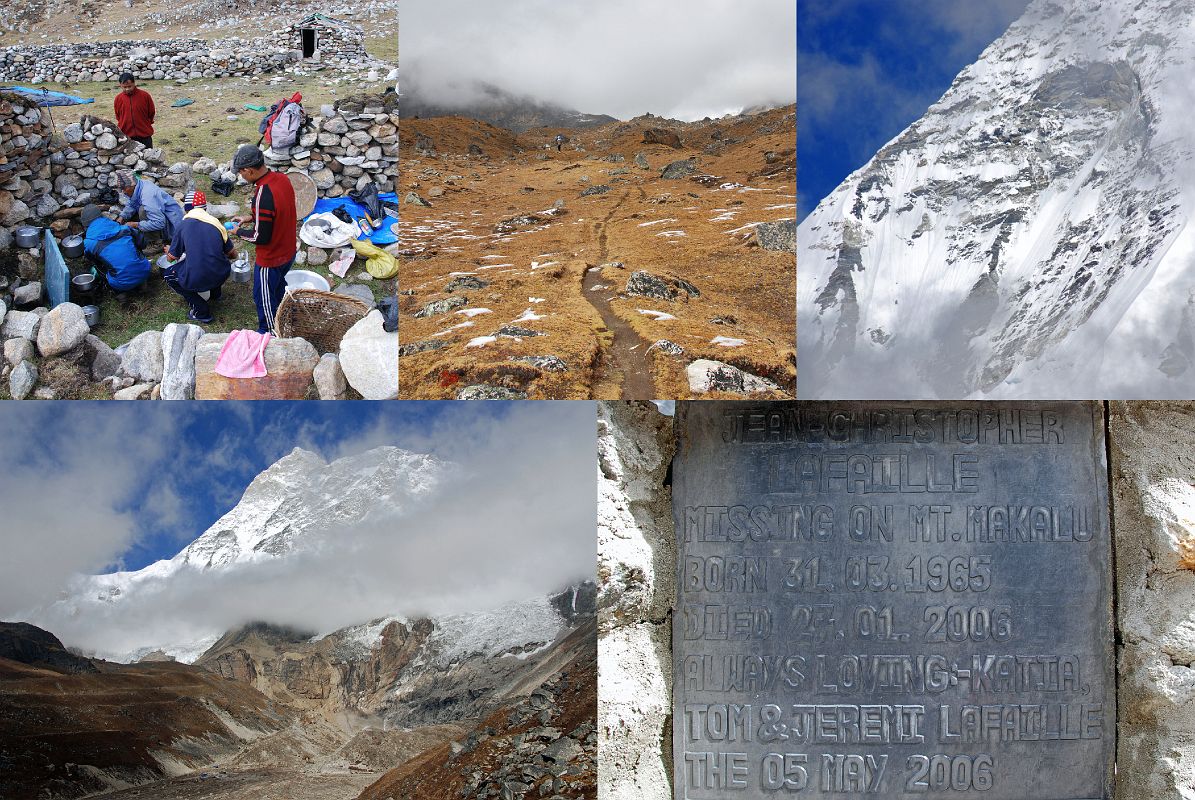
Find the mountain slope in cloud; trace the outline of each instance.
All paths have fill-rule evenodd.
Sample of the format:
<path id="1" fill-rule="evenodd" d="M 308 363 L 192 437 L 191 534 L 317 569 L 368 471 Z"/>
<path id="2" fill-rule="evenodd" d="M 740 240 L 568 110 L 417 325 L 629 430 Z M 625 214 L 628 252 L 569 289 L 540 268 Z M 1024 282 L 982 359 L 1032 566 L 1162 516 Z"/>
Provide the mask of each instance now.
<path id="1" fill-rule="evenodd" d="M 1195 64 L 1195 0 L 1035 0 L 1020 19 L 957 78 L 941 100 L 827 197 L 798 229 L 798 372 L 802 397 L 1166 397 L 1189 396 L 1195 389 L 1195 233 L 1188 222 L 1195 200 L 1195 138 L 1188 120 L 1195 92 L 1189 77 Z"/>

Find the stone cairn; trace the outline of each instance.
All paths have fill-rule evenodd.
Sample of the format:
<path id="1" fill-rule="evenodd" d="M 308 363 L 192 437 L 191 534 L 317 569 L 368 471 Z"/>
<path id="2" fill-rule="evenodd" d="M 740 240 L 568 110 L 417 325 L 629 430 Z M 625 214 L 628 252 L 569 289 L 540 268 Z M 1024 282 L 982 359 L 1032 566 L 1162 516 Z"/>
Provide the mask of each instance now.
<path id="1" fill-rule="evenodd" d="M 50 111 L 33 105 L 30 99 L 12 93 L 0 93 L 0 251 L 11 244 L 11 229 L 30 221 L 44 223 L 60 236 L 67 231 L 83 206 L 91 202 L 103 204 L 112 199 L 107 190 L 114 185 L 113 172 L 129 167 L 169 188 L 184 188 L 190 177 L 189 166 L 180 163 L 167 168 L 160 149 L 149 149 L 123 135 L 111 121 L 88 115 L 55 133 Z"/>
<path id="2" fill-rule="evenodd" d="M 185 80 L 239 76 L 253 76 L 280 71 L 299 59 L 302 54 L 291 51 L 279 51 L 276 40 L 263 36 L 259 39 L 233 38 L 211 42 L 198 39 L 171 39 L 156 41 L 127 40 L 108 42 L 62 45 L 16 46 L 0 50 L 0 80 L 31 83 L 105 81 L 116 81 L 122 72 L 129 71 L 142 80 Z"/>
<path id="3" fill-rule="evenodd" d="M 362 95 L 344 99 L 334 107 L 325 106 L 322 110 L 327 113 L 312 117 L 308 128 L 303 131 L 296 146 L 282 152 L 271 147 L 265 153 L 267 164 L 272 168 L 284 171 L 300 171 L 308 173 L 323 197 L 339 197 L 373 181 L 382 192 L 394 190 L 398 159 L 398 119 L 397 96 Z"/>

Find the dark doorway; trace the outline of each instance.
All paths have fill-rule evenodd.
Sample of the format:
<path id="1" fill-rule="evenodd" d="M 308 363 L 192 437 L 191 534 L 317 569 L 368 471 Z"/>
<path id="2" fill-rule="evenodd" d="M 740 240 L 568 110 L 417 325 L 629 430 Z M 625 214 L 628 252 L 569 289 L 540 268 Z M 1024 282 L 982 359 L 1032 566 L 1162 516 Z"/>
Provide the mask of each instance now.
<path id="1" fill-rule="evenodd" d="M 302 41 L 302 52 L 304 58 L 309 58 L 313 56 L 316 48 L 316 33 L 314 29 L 301 29 Z"/>

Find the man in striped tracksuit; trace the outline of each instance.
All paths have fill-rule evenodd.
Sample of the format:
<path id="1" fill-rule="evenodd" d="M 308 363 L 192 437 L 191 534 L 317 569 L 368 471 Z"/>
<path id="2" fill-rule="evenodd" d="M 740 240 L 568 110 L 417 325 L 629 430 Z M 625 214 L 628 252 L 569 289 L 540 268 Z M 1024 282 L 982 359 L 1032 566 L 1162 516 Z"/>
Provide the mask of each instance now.
<path id="1" fill-rule="evenodd" d="M 258 333 L 274 332 L 276 312 L 284 296 L 286 274 L 293 265 L 297 252 L 297 216 L 294 189 L 285 174 L 269 170 L 265 165 L 263 154 L 257 146 L 247 144 L 238 148 L 232 163 L 233 169 L 243 178 L 254 185 L 252 205 L 251 230 L 238 232 L 242 239 L 255 245 L 255 262 L 253 280 L 253 295 L 259 319 Z M 251 220 L 237 216 L 236 221 L 243 224 Z"/>

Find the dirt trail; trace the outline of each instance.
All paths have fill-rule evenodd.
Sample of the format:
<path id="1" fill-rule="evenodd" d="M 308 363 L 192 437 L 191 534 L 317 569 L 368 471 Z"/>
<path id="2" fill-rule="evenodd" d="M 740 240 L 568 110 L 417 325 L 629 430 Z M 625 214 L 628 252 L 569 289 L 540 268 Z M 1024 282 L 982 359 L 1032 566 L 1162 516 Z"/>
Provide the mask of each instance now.
<path id="1" fill-rule="evenodd" d="M 612 343 L 602 348 L 591 396 L 598 398 L 613 398 L 616 393 L 620 400 L 655 400 L 655 389 L 646 352 L 648 345 L 628 323 L 614 313 L 610 305 L 608 292 L 617 288 L 596 289 L 603 284 L 604 277 L 600 266 L 584 272 L 582 285 L 583 295 L 599 313 L 607 330 L 612 334 Z M 594 228 L 599 244 L 599 264 L 608 262 L 608 242 L 606 225 L 629 196 L 629 192 L 625 192 L 620 199 Z"/>
<path id="2" fill-rule="evenodd" d="M 246 772 L 223 772 L 193 773 L 186 776 L 91 796 L 108 800 L 347 800 L 355 797 L 367 786 L 378 778 L 379 774 L 367 773 L 333 775 L 305 773 L 301 771 L 255 770 Z"/>

